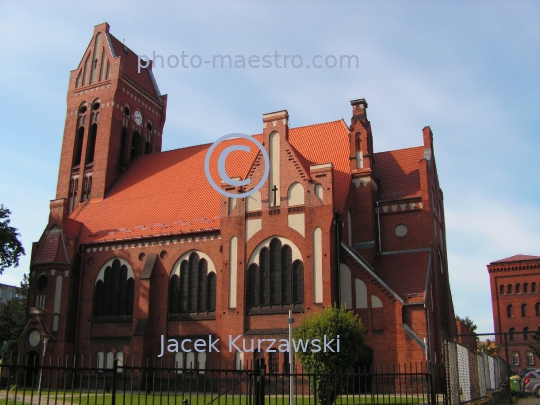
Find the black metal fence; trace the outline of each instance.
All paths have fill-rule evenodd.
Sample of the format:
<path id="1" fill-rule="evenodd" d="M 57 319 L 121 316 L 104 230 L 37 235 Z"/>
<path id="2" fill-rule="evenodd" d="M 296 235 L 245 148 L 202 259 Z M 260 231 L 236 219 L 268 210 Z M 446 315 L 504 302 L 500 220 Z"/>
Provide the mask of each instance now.
<path id="1" fill-rule="evenodd" d="M 294 405 L 337 404 L 424 404 L 433 405 L 445 402 L 445 377 L 440 372 L 445 370 L 425 363 L 351 369 L 344 373 L 318 374 L 305 373 L 300 368 L 294 373 L 268 373 L 263 359 L 257 359 L 257 363 L 247 365 L 246 370 L 232 370 L 229 363 L 207 364 L 204 369 L 192 368 L 179 368 L 156 361 L 137 361 L 130 359 L 120 366 L 116 361 L 111 369 L 98 368 L 91 359 L 77 358 L 47 358 L 44 364 L 29 363 L 28 359 L 11 356 L 4 356 L 1 363 L 0 404 L 67 404 L 98 405 L 135 404 L 139 405 L 176 404 L 239 404 L 243 405 L 290 404 L 290 396 Z"/>

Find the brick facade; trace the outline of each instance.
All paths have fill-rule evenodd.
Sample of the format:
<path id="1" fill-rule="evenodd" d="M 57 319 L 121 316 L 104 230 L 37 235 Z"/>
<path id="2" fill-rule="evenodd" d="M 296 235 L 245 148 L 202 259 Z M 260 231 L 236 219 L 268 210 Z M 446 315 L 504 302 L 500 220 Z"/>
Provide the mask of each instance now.
<path id="1" fill-rule="evenodd" d="M 493 314 L 496 333 L 507 333 L 509 362 L 514 369 L 540 366 L 540 362 L 533 353 L 530 346 L 534 344 L 532 335 L 540 330 L 540 256 L 515 255 L 511 257 L 490 263 L 487 267 L 490 277 Z M 500 353 L 505 358 L 506 353 Z"/>
<path id="2" fill-rule="evenodd" d="M 161 153 L 167 97 L 160 94 L 149 67 L 136 73 L 136 55 L 110 35 L 108 24 L 98 25 L 79 67 L 71 73 L 56 199 L 52 201 L 49 222 L 40 240 L 33 245 L 30 281 L 29 322 L 19 343 L 20 352 L 41 355 L 43 337 L 48 337 L 47 355 L 74 354 L 94 357 L 99 366 L 99 356 L 158 358 L 162 334 L 167 339 L 220 340 L 220 353 L 210 352 L 190 358 L 186 352 L 181 361 L 207 362 L 218 361 L 236 362 L 239 355 L 226 349 L 229 335 L 255 339 L 286 338 L 288 310 L 292 309 L 297 323 L 303 315 L 340 303 L 359 314 L 367 331 L 365 345 L 369 364 L 392 364 L 427 360 L 441 361 L 441 333 L 456 334 L 447 264 L 443 196 L 438 183 L 431 128 L 423 128 L 423 146 L 375 154 L 366 100 L 353 100 L 350 126 L 341 121 L 290 129 L 286 110 L 263 115 L 262 135 L 257 135 L 271 157 L 271 175 L 254 198 L 230 199 L 209 188 L 200 168 L 209 144 Z M 242 157 L 230 154 L 235 164 L 226 167 L 256 184 L 262 177 L 264 166 L 260 153 Z M 280 244 L 282 265 L 271 258 L 268 272 L 262 257 Z M 82 164 L 92 142 L 91 126 L 97 123 L 93 162 Z M 173 353 L 164 353 L 164 361 L 180 361 Z M 174 293 L 178 295 L 178 313 L 172 309 Z M 239 187 L 222 184 L 223 189 L 241 191 Z M 243 353 L 244 362 L 253 359 L 254 353 Z M 141 112 L 143 123 L 136 123 L 135 111 Z M 135 138 L 136 133 L 147 143 L 143 148 Z M 176 274 L 180 282 L 177 292 L 172 281 Z M 115 308 L 103 316 L 98 308 Z M 186 184 L 198 175 L 202 182 Z M 268 282 L 267 273 L 280 280 Z M 257 294 L 257 305 L 248 295 Z M 280 365 L 284 360 L 283 353 L 278 353 Z M 265 291 L 264 282 L 274 283 Z M 76 138 L 84 133 L 82 145 Z"/>

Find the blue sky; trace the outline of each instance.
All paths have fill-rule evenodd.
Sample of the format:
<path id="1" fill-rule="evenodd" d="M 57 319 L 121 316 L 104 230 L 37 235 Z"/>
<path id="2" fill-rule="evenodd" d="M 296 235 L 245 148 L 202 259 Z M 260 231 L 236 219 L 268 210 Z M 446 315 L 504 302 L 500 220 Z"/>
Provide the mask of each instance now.
<path id="1" fill-rule="evenodd" d="M 422 145 L 421 129 L 428 124 L 434 133 L 435 156 L 445 203 L 450 279 L 456 314 L 471 317 L 485 332 L 493 329 L 487 263 L 519 253 L 540 255 L 540 1 L 344 1 L 158 2 L 0 2 L 0 120 L 0 202 L 12 210 L 12 225 L 19 228 L 27 254 L 18 269 L 8 269 L 0 277 L 0 283 L 17 284 L 28 269 L 31 243 L 38 240 L 48 219 L 48 201 L 54 199 L 66 106 L 66 94 L 69 72 L 76 68 L 93 33 L 93 26 L 106 21 L 111 25 L 111 33 L 139 54 L 198 55 L 211 61 L 212 55 L 300 55 L 306 65 L 314 55 L 358 55 L 359 68 L 276 68 L 215 69 L 207 65 L 197 68 L 154 68 L 154 73 L 162 93 L 170 94 L 163 143 L 164 150 L 208 142 L 230 132 L 260 133 L 263 113 L 287 108 L 293 127 L 345 118 L 348 123 L 351 115 L 349 100 L 366 97 L 376 152 Z"/>

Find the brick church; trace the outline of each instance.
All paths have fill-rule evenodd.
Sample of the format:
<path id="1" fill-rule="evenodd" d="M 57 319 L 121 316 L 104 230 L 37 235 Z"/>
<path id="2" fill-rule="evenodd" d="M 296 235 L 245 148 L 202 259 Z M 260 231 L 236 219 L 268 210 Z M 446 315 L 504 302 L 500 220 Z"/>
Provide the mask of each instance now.
<path id="1" fill-rule="evenodd" d="M 377 365 L 429 360 L 441 362 L 441 335 L 457 333 L 448 275 L 443 198 L 438 179 L 431 128 L 424 128 L 417 147 L 376 153 L 365 99 L 351 100 L 351 118 L 291 129 L 287 110 L 262 114 L 262 133 L 253 136 L 264 145 L 269 157 L 269 175 L 260 190 L 245 198 L 228 198 L 212 188 L 205 175 L 204 162 L 210 143 L 162 152 L 167 96 L 160 93 L 150 65 L 138 72 L 138 56 L 110 33 L 106 23 L 97 26 L 77 68 L 70 73 L 66 117 L 55 200 L 51 201 L 48 225 L 32 249 L 28 322 L 19 342 L 19 351 L 40 363 L 42 355 L 92 356 L 97 367 L 111 368 L 115 358 L 122 364 L 133 358 L 159 358 L 162 334 L 165 339 L 221 341 L 221 352 L 194 351 L 192 345 L 176 353 L 165 353 L 162 359 L 184 366 L 204 367 L 207 362 L 226 361 L 240 368 L 257 356 L 265 356 L 270 372 L 280 372 L 288 353 L 226 350 L 229 335 L 240 335 L 245 339 L 286 338 L 289 309 L 298 323 L 302 316 L 336 304 L 358 313 L 366 330 L 364 350 L 358 364 Z M 252 146 L 250 152 L 234 151 L 226 159 L 226 170 L 231 179 L 252 181 L 247 187 L 221 183 L 217 168 L 218 156 L 228 145 L 252 143 L 244 139 L 231 139 L 219 145 L 209 162 L 213 180 L 229 193 L 245 192 L 262 179 L 265 165 L 261 151 Z"/>

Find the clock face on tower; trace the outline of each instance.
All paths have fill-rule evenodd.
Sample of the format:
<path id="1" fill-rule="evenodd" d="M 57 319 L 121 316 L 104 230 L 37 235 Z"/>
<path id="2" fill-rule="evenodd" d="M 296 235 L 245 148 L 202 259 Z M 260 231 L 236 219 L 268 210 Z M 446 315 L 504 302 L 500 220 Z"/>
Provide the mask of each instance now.
<path id="1" fill-rule="evenodd" d="M 137 110 L 134 114 L 134 118 L 136 125 L 140 126 L 142 123 L 142 116 L 141 112 Z"/>

